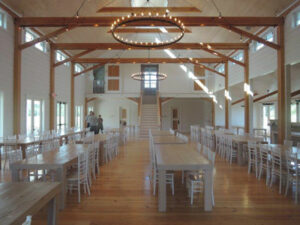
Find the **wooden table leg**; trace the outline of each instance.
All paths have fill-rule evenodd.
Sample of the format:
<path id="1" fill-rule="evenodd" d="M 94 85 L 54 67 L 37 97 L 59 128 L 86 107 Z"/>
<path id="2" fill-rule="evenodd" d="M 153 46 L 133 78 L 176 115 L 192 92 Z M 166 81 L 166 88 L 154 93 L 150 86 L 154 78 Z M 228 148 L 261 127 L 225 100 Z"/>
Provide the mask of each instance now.
<path id="1" fill-rule="evenodd" d="M 159 170 L 158 173 L 159 178 L 158 191 L 158 204 L 159 212 L 165 212 L 166 210 L 166 198 L 167 200 L 166 191 L 166 186 L 165 177 L 166 171 L 164 170 Z"/>
<path id="2" fill-rule="evenodd" d="M 207 211 L 212 211 L 212 190 L 213 186 L 212 184 L 213 174 L 212 169 L 207 169 L 206 171 L 205 169 L 204 178 L 205 185 L 204 190 L 204 210 Z"/>
<path id="3" fill-rule="evenodd" d="M 57 198 L 56 195 L 53 199 L 52 198 L 48 204 L 48 223 L 46 224 L 50 225 L 54 225 L 58 224 L 57 219 L 57 205 L 56 198 Z"/>

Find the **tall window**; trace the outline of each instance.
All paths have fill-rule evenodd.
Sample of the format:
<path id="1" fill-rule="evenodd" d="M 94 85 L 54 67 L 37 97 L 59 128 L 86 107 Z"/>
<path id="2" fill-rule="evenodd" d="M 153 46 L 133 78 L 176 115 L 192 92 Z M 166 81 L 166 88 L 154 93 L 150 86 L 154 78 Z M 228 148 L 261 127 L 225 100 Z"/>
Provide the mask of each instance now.
<path id="1" fill-rule="evenodd" d="M 32 99 L 27 99 L 26 102 L 26 130 L 27 134 L 33 133 L 34 132 L 38 133 L 42 131 L 43 131 L 44 123 L 44 107 L 43 102 L 42 100 Z"/>
<path id="2" fill-rule="evenodd" d="M 234 59 L 241 62 L 243 61 L 243 52 L 240 52 L 234 56 L 233 59 Z M 234 62 L 231 64 L 236 64 Z"/>
<path id="3" fill-rule="evenodd" d="M 57 102 L 57 129 L 59 130 L 68 128 L 67 127 L 67 103 L 63 102 Z"/>
<path id="4" fill-rule="evenodd" d="M 57 51 L 56 54 L 56 61 L 59 62 L 65 60 L 67 58 L 65 54 L 60 51 Z M 65 66 L 69 66 L 69 63 L 64 63 Z"/>
<path id="5" fill-rule="evenodd" d="M 0 94 L 0 137 L 3 137 L 3 125 L 4 121 L 3 112 L 3 103 L 4 99 L 3 101 L 3 95 L 1 91 Z"/>
<path id="6" fill-rule="evenodd" d="M 217 70 L 218 72 L 223 73 L 225 72 L 224 64 L 223 64 L 221 65 L 217 68 Z"/>
<path id="7" fill-rule="evenodd" d="M 266 40 L 266 41 L 273 42 L 274 42 L 274 35 L 273 31 L 271 31 L 262 36 L 262 38 Z M 264 47 L 264 44 L 263 44 L 259 42 L 255 42 L 254 44 L 254 48 L 256 52 L 257 51 Z"/>
<path id="8" fill-rule="evenodd" d="M 297 102 L 291 104 L 291 122 L 294 123 L 299 123 L 300 121 L 300 104 L 297 100 Z"/>
<path id="9" fill-rule="evenodd" d="M 81 129 L 82 127 L 82 120 L 83 122 L 82 113 L 82 106 L 75 106 L 75 127 Z"/>
<path id="10" fill-rule="evenodd" d="M 7 14 L 0 9 L 0 27 L 4 29 L 8 28 L 7 27 Z"/>
<path id="11" fill-rule="evenodd" d="M 79 73 L 83 71 L 83 67 L 81 65 L 77 64 L 75 64 L 75 69 L 74 69 L 76 73 Z"/>
<path id="12" fill-rule="evenodd" d="M 29 42 L 34 40 L 35 39 L 39 37 L 38 35 L 33 32 L 29 30 L 26 30 L 25 33 L 25 42 Z M 46 52 L 47 50 L 46 46 L 46 42 L 44 41 L 42 42 L 37 43 L 36 42 L 35 47 L 38 49 L 43 52 Z"/>
<path id="13" fill-rule="evenodd" d="M 152 90 L 159 88 L 157 87 L 158 85 L 157 75 L 158 71 L 158 65 L 141 65 L 141 69 L 144 74 L 144 79 L 142 83 L 143 87 L 143 89 L 149 89 L 147 90 L 154 89 Z"/>
<path id="14" fill-rule="evenodd" d="M 294 27 L 296 27 L 300 25 L 300 10 L 295 12 L 294 12 L 293 16 L 292 25 Z"/>
<path id="15" fill-rule="evenodd" d="M 274 120 L 275 118 L 275 106 L 272 104 L 267 104 L 263 105 L 263 128 L 267 129 L 268 136 L 270 133 L 270 128 L 269 124 L 270 120 Z"/>

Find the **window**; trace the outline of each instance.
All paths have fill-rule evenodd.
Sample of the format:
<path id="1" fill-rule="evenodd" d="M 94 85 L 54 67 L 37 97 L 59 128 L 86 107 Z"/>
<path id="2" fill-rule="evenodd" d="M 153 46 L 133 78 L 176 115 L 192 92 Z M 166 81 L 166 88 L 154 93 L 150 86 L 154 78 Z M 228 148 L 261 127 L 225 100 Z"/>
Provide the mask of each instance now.
<path id="1" fill-rule="evenodd" d="M 261 37 L 267 41 L 272 42 L 274 42 L 274 35 L 273 31 L 271 31 L 267 33 L 263 36 Z M 259 42 L 255 42 L 254 44 L 254 48 L 256 52 L 257 51 L 264 47 L 264 44 L 263 44 Z"/>
<path id="2" fill-rule="evenodd" d="M 300 121 L 300 105 L 299 101 L 295 101 L 297 102 L 291 104 L 291 122 L 294 123 L 299 123 Z"/>
<path id="3" fill-rule="evenodd" d="M 223 64 L 217 68 L 217 71 L 221 73 L 224 73 L 225 71 L 224 65 Z"/>
<path id="4" fill-rule="evenodd" d="M 300 11 L 298 11 L 293 14 L 292 27 L 296 27 L 300 25 Z"/>
<path id="5" fill-rule="evenodd" d="M 243 61 L 243 52 L 241 52 L 237 54 L 232 58 L 234 59 L 241 62 Z M 234 62 L 231 64 L 236 64 Z"/>
<path id="6" fill-rule="evenodd" d="M 56 54 L 56 61 L 59 62 L 65 60 L 67 58 L 65 54 L 64 55 L 61 51 L 57 51 Z M 69 66 L 69 63 L 64 63 L 65 66 Z"/>
<path id="7" fill-rule="evenodd" d="M 57 118 L 57 130 L 62 130 L 67 128 L 67 103 L 63 102 L 57 102 L 57 116 L 56 114 Z"/>
<path id="8" fill-rule="evenodd" d="M 26 30 L 25 33 L 25 42 L 29 42 L 34 40 L 35 39 L 39 37 L 39 36 L 32 32 L 33 31 Z M 46 48 L 47 50 L 46 46 L 46 42 L 44 41 L 42 42 L 37 43 L 36 42 L 35 47 L 38 49 L 43 52 L 46 52 L 47 51 Z"/>
<path id="9" fill-rule="evenodd" d="M 272 104 L 264 104 L 263 107 L 263 128 L 267 129 L 267 133 L 269 136 L 270 132 L 270 128 L 269 124 L 270 120 L 274 120 L 275 118 L 275 106 Z"/>
<path id="10" fill-rule="evenodd" d="M 94 107 L 92 106 L 88 106 L 87 114 L 89 114 L 91 111 L 94 112 Z"/>
<path id="11" fill-rule="evenodd" d="M 0 94 L 0 137 L 3 137 L 3 125 L 4 121 L 3 112 L 3 103 L 4 99 L 3 101 L 3 95 L 1 91 Z"/>
<path id="12" fill-rule="evenodd" d="M 157 77 L 156 72 L 145 72 L 144 88 L 156 88 L 157 86 Z"/>
<path id="13" fill-rule="evenodd" d="M 7 14 L 1 10 L 0 11 L 0 27 L 4 29 L 8 28 L 7 27 Z"/>
<path id="14" fill-rule="evenodd" d="M 75 127 L 79 129 L 83 128 L 82 127 L 82 120 L 83 122 L 82 115 L 82 106 L 75 106 Z"/>
<path id="15" fill-rule="evenodd" d="M 149 4 L 149 6 L 154 7 L 167 7 L 168 5 L 168 0 L 151 0 L 151 2 L 149 3 L 147 3 L 147 0 L 131 0 L 131 6 L 134 7 L 147 7 L 147 4 Z"/>
<path id="16" fill-rule="evenodd" d="M 27 134 L 36 133 L 43 131 L 44 123 L 44 105 L 42 100 L 34 99 L 27 99 L 26 102 L 26 130 Z"/>

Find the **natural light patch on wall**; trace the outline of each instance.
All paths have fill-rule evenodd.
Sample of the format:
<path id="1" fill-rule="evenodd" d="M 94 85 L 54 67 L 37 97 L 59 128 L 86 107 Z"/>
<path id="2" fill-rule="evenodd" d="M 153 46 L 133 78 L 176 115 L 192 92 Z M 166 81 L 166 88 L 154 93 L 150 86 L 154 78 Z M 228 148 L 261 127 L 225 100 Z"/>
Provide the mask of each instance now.
<path id="1" fill-rule="evenodd" d="M 146 0 L 131 0 L 131 6 L 134 7 L 167 7 L 168 5 L 168 0 L 150 0 L 149 2 Z"/>

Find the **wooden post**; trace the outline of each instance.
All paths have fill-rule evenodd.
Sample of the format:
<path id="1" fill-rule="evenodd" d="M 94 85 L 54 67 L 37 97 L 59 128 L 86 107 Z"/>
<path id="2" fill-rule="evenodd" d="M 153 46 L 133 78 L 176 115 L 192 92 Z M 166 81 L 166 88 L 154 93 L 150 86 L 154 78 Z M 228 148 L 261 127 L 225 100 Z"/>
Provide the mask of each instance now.
<path id="1" fill-rule="evenodd" d="M 54 65 L 55 61 L 55 51 L 51 43 L 50 48 L 50 101 L 49 126 L 50 130 L 56 129 L 55 128 L 55 91 L 55 69 Z"/>
<path id="2" fill-rule="evenodd" d="M 277 50 L 277 72 L 278 92 L 278 138 L 277 142 L 280 144 L 283 144 L 285 137 L 285 129 L 286 119 L 285 114 L 286 110 L 285 105 L 285 66 L 284 68 L 285 62 L 285 56 L 284 35 L 284 25 L 279 25 L 277 28 L 277 36 L 278 44 L 280 45 L 280 49 Z"/>
<path id="3" fill-rule="evenodd" d="M 244 129 L 245 133 L 249 133 L 250 131 L 250 123 L 249 125 L 250 120 L 249 107 L 250 103 L 249 94 L 248 95 L 245 91 L 244 93 L 244 103 L 245 107 L 244 108 Z M 249 85 L 249 51 L 248 49 L 244 49 L 244 65 L 245 63 L 244 71 L 244 85 L 245 83 Z"/>
<path id="4" fill-rule="evenodd" d="M 225 96 L 225 128 L 228 129 L 229 129 L 229 101 Z M 228 61 L 227 61 L 224 66 L 225 68 L 225 92 L 226 90 L 229 94 L 229 88 L 228 81 L 229 77 L 228 70 Z"/>
<path id="5" fill-rule="evenodd" d="M 75 69 L 75 65 L 72 61 L 71 63 L 71 86 L 70 84 L 71 88 L 70 87 L 71 91 L 71 111 L 70 116 L 71 114 L 71 118 L 70 122 L 72 128 L 73 127 L 75 126 L 75 111 L 74 94 L 74 81 L 75 75 L 74 77 Z"/>
<path id="6" fill-rule="evenodd" d="M 14 74 L 14 99 L 14 104 L 13 111 L 14 115 L 13 120 L 14 118 L 13 125 L 13 130 L 14 134 L 20 134 L 21 128 L 20 130 L 21 120 L 21 51 L 19 47 L 21 43 L 22 32 L 21 28 L 17 25 L 15 25 L 14 36 L 14 66 L 13 70 Z"/>

